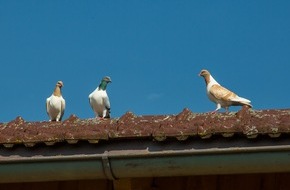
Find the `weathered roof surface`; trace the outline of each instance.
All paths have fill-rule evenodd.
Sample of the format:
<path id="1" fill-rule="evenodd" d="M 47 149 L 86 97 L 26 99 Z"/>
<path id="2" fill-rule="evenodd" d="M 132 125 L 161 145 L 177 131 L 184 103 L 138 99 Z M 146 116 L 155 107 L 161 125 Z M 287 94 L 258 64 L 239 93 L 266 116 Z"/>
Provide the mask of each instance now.
<path id="1" fill-rule="evenodd" d="M 90 143 L 97 143 L 100 141 L 108 141 L 122 139 L 150 139 L 160 141 L 164 141 L 167 139 L 175 139 L 179 141 L 184 141 L 191 137 L 209 138 L 213 136 L 221 136 L 225 138 L 239 136 L 247 138 L 255 138 L 259 135 L 266 135 L 270 138 L 277 138 L 282 134 L 289 135 L 290 131 L 290 109 L 280 110 L 262 110 L 258 111 L 243 107 L 239 112 L 221 113 L 212 114 L 210 113 L 192 113 L 189 109 L 185 109 L 180 113 L 176 115 L 166 115 L 138 116 L 128 112 L 119 118 L 105 120 L 93 119 L 81 119 L 74 115 L 72 115 L 66 120 L 62 122 L 28 122 L 19 117 L 8 123 L 0 123 L 0 144 L 8 148 L 20 144 L 30 147 L 40 143 L 50 146 L 54 145 L 58 142 L 66 142 L 70 144 L 74 144 L 80 141 L 87 141 Z"/>

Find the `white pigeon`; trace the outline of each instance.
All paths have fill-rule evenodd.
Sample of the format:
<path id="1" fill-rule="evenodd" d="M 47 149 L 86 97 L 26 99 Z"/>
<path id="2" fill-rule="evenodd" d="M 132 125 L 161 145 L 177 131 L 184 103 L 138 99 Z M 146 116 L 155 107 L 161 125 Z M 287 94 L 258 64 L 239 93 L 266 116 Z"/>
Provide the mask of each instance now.
<path id="1" fill-rule="evenodd" d="M 61 88 L 63 87 L 63 83 L 62 81 L 58 81 L 52 95 L 48 98 L 46 100 L 46 110 L 48 115 L 50 119 L 49 121 L 61 121 L 64 114 L 65 108 L 65 101 L 63 97 L 62 98 Z"/>
<path id="2" fill-rule="evenodd" d="M 109 98 L 106 91 L 107 85 L 108 83 L 112 82 L 110 77 L 107 76 L 103 78 L 100 84 L 89 96 L 89 102 L 92 108 L 96 115 L 96 117 L 100 117 L 102 119 L 106 118 L 110 118 L 110 103 Z"/>
<path id="3" fill-rule="evenodd" d="M 212 113 L 214 113 L 218 111 L 221 107 L 226 109 L 227 112 L 230 105 L 231 106 L 241 106 L 246 105 L 250 107 L 252 107 L 251 102 L 250 100 L 240 97 L 233 92 L 220 85 L 211 75 L 209 71 L 205 70 L 201 70 L 201 71 L 198 76 L 202 76 L 205 80 L 207 91 L 207 95 L 210 100 L 215 103 L 216 103 L 217 107 Z"/>

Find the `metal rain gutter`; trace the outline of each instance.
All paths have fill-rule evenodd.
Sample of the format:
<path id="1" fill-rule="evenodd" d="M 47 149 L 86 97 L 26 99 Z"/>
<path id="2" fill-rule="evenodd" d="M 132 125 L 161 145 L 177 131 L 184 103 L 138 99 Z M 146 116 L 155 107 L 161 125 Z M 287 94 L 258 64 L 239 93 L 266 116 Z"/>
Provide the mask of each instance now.
<path id="1" fill-rule="evenodd" d="M 195 150 L 197 149 L 173 151 L 163 151 L 151 152 L 148 150 L 141 150 L 107 151 L 102 154 L 86 155 L 56 156 L 45 157 L 41 156 L 25 157 L 19 157 L 17 156 L 0 158 L 0 183 L 17 182 L 49 181 L 68 180 L 97 179 L 106 179 L 113 180 L 121 178 L 150 177 L 181 176 L 223 174 L 261 173 L 290 172 L 290 145 L 283 145 L 279 146 L 252 147 L 230 148 L 218 148 Z"/>

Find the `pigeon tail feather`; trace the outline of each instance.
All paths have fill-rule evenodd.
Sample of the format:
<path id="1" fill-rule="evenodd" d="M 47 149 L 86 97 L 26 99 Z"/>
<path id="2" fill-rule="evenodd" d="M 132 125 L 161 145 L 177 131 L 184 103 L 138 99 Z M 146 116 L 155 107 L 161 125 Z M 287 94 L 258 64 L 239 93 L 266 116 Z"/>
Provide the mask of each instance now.
<path id="1" fill-rule="evenodd" d="M 247 105 L 251 107 L 252 109 L 252 107 L 251 103 L 250 105 L 251 101 L 245 98 L 239 97 L 240 96 L 236 97 L 230 100 L 236 103 L 237 104 Z"/>

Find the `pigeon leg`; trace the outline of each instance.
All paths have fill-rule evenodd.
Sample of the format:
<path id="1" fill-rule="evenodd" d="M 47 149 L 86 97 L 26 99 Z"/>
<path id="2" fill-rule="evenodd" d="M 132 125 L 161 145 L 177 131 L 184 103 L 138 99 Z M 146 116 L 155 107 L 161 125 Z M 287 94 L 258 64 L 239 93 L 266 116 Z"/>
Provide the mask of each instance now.
<path id="1" fill-rule="evenodd" d="M 106 116 L 107 114 L 107 109 L 104 109 L 102 115 L 103 120 Z"/>
<path id="2" fill-rule="evenodd" d="M 104 120 L 104 117 L 101 115 L 96 114 L 96 119 L 100 120 Z"/>
<path id="3" fill-rule="evenodd" d="M 219 104 L 217 104 L 217 108 L 213 111 L 210 113 L 214 114 L 219 110 L 221 109 L 221 105 Z"/>
<path id="4" fill-rule="evenodd" d="M 226 113 L 229 113 L 229 107 L 225 107 L 226 111 Z"/>

